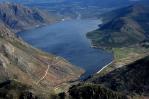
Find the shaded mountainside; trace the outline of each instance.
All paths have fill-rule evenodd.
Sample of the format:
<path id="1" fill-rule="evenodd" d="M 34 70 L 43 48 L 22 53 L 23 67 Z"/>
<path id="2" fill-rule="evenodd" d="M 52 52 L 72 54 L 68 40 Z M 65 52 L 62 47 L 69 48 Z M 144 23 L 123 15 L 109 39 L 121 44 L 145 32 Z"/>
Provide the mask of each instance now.
<path id="1" fill-rule="evenodd" d="M 104 24 L 100 26 L 100 28 L 94 31 L 87 34 L 87 37 L 92 40 L 93 45 L 101 47 L 120 47 L 136 45 L 136 44 L 141 43 L 148 40 L 148 34 L 149 21 L 148 16 L 149 18 L 149 11 L 148 13 L 149 7 L 148 5 L 135 4 L 137 5 L 134 5 L 116 10 L 102 16 L 105 22 Z"/>
<path id="2" fill-rule="evenodd" d="M 72 86 L 69 91 L 69 93 L 72 99 L 128 99 L 127 96 L 124 95 L 117 92 L 115 92 L 106 88 L 102 87 L 101 85 L 90 83 L 83 83 L 85 84 L 75 85 L 77 86 Z"/>
<path id="3" fill-rule="evenodd" d="M 86 99 L 87 96 L 90 99 L 143 99 L 148 99 L 149 97 L 149 76 L 148 78 L 149 72 L 148 73 L 149 67 L 149 61 L 148 50 L 146 47 L 148 47 L 149 23 L 149 18 L 148 20 L 149 14 L 149 6 L 142 3 L 143 4 L 138 4 L 119 9 L 105 14 L 102 16 L 104 21 L 104 24 L 100 25 L 100 28 L 94 31 L 87 34 L 87 37 L 92 40 L 93 45 L 103 48 L 112 48 L 115 58 L 114 62 L 111 65 L 104 69 L 102 73 L 96 74 L 92 76 L 92 77 L 81 83 L 77 85 L 76 85 L 69 89 L 70 94 L 74 99 L 78 99 L 78 97 L 81 97 L 81 99 Z M 140 55 L 146 56 L 146 57 L 139 59 Z M 145 48 L 141 46 L 141 45 L 145 46 Z M 138 60 L 136 61 L 134 63 L 134 60 Z"/>
<path id="4" fill-rule="evenodd" d="M 149 96 L 149 75 L 148 77 L 149 73 L 148 71 L 149 69 L 149 56 L 148 56 L 144 58 L 134 62 L 128 65 L 124 66 L 121 68 L 115 70 L 102 77 L 99 77 L 97 76 L 90 79 L 89 78 L 89 82 L 92 82 L 96 84 L 101 84 L 106 87 L 108 87 L 108 88 L 118 92 L 124 93 L 128 95 L 133 95 L 137 94 L 145 96 Z"/>
<path id="5" fill-rule="evenodd" d="M 39 90 L 37 91 L 48 90 L 52 90 L 53 87 L 56 87 L 64 83 L 66 83 L 70 81 L 78 79 L 83 72 L 83 70 L 72 65 L 67 61 L 60 57 L 56 57 L 56 56 L 45 53 L 33 48 L 27 44 L 20 40 L 16 38 L 14 33 L 13 33 L 7 28 L 3 25 L 1 23 L 0 28 L 0 83 L 1 83 L 8 80 L 15 80 L 20 82 L 26 85 L 32 86 L 34 88 Z"/>
<path id="6" fill-rule="evenodd" d="M 89 79 L 83 83 L 70 89 L 70 95 L 74 97 L 83 97 L 83 99 L 87 99 L 84 97 L 89 96 L 93 98 L 87 98 L 90 99 L 97 99 L 96 97 L 102 96 L 101 92 L 105 92 L 104 94 L 109 93 L 107 92 L 109 91 L 104 91 L 101 89 L 99 89 L 99 86 L 103 88 L 106 88 L 106 90 L 111 90 L 109 92 L 120 93 L 118 94 L 110 94 L 111 96 L 108 97 L 109 94 L 108 94 L 104 96 L 108 96 L 103 99 L 126 99 L 123 97 L 117 98 L 117 96 L 115 95 L 121 96 L 122 94 L 125 96 L 130 96 L 126 98 L 141 99 L 148 99 L 149 95 L 149 71 L 148 73 L 149 67 L 149 56 L 146 57 L 128 65 L 124 66 L 121 68 L 115 70 L 103 76 L 101 76 L 98 74 Z M 88 86 L 85 85 L 89 83 L 92 83 Z M 102 99 L 104 98 L 100 98 L 98 99 Z M 113 96 L 114 98 L 111 97 Z M 79 98 L 74 98 L 77 99 Z M 97 91 L 98 89 L 98 93 Z M 89 95 L 90 94 L 92 95 Z"/>
<path id="7" fill-rule="evenodd" d="M 35 94 L 35 90 L 34 92 L 32 88 L 30 87 L 32 86 L 28 86 L 17 81 L 13 80 L 9 80 L 5 81 L 1 83 L 0 84 L 0 98 L 3 99 L 38 99 L 42 97 L 41 95 L 39 98 L 39 94 Z M 50 95 L 49 96 L 50 98 Z"/>
<path id="8" fill-rule="evenodd" d="M 55 20 L 56 22 L 56 18 L 53 17 L 48 15 L 49 14 L 45 11 L 33 8 L 32 9 L 19 4 L 3 3 L 1 3 L 0 6 L 0 22 L 1 22 L 7 26 L 7 27 L 16 31 L 18 31 L 29 28 L 34 27 L 36 26 L 45 24 L 54 22 Z"/>

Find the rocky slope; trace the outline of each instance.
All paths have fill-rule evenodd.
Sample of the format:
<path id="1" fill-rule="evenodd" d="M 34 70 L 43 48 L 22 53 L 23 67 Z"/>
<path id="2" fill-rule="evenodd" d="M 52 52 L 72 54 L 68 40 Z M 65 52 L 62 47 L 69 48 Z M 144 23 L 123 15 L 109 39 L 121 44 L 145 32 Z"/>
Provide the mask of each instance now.
<path id="1" fill-rule="evenodd" d="M 30 86 L 39 91 L 43 90 L 46 91 L 52 90 L 52 88 L 53 88 L 73 80 L 76 80 L 83 72 L 83 70 L 72 65 L 67 61 L 64 59 L 60 57 L 57 57 L 53 55 L 50 55 L 34 48 L 20 40 L 15 37 L 15 33 L 13 33 L 6 27 L 2 24 L 0 24 L 0 83 L 2 83 L 9 80 L 15 80 L 16 82 L 20 82 L 24 84 L 22 85 Z"/>
<path id="2" fill-rule="evenodd" d="M 103 15 L 104 21 L 106 21 L 107 22 L 100 26 L 100 28 L 94 31 L 87 34 L 87 37 L 92 40 L 92 42 L 95 46 L 104 47 L 124 47 L 133 46 L 148 40 L 148 26 L 149 18 L 148 20 L 149 14 L 148 9 L 149 11 L 149 6 L 147 5 L 136 4 L 131 6 L 119 9 Z"/>
<path id="3" fill-rule="evenodd" d="M 16 31 L 18 31 L 34 27 L 36 26 L 45 24 L 55 22 L 56 20 L 57 19 L 53 17 L 48 15 L 49 14 L 45 11 L 33 8 L 32 9 L 19 4 L 3 3 L 1 3 L 0 6 L 0 22 L 1 22 L 7 26 L 7 27 Z"/>

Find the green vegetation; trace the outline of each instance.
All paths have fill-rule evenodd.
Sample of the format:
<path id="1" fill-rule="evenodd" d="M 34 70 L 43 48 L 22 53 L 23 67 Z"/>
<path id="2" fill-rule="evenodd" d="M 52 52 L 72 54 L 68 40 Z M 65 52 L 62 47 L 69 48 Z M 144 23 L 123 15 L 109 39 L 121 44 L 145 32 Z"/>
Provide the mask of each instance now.
<path id="1" fill-rule="evenodd" d="M 107 48 L 111 48 L 116 47 L 114 48 L 128 47 L 133 45 L 134 46 L 141 43 L 142 42 L 147 39 L 148 39 L 146 34 L 148 34 L 148 24 L 149 20 L 148 18 L 149 14 L 148 9 L 149 11 L 149 7 L 148 7 L 141 5 L 133 5 L 135 6 L 131 6 L 117 10 L 116 10 L 106 15 L 105 16 L 105 17 L 109 15 L 112 19 L 110 18 L 107 22 L 100 26 L 100 28 L 94 31 L 88 33 L 87 36 L 88 38 L 92 40 L 93 45 L 98 46 L 96 47 Z M 115 13 L 117 12 L 122 12 L 125 14 Z M 110 14 L 112 13 L 112 15 Z M 109 18 L 108 16 L 107 18 Z"/>
<path id="2" fill-rule="evenodd" d="M 99 76 L 97 75 L 87 81 L 97 84 L 102 84 L 103 86 L 108 88 L 112 90 L 118 92 L 126 94 L 124 95 L 137 96 L 135 95 L 144 96 L 148 96 L 149 94 L 148 88 L 149 80 L 149 76 L 148 78 L 149 72 L 148 73 L 149 65 L 148 67 L 149 62 L 149 56 L 148 56 L 144 58 L 134 62 L 128 65 L 124 66 L 109 73 L 103 76 Z"/>
<path id="3" fill-rule="evenodd" d="M 132 55 L 136 56 L 134 55 L 139 55 L 144 54 L 145 55 L 147 53 L 148 49 L 139 47 L 124 47 L 122 48 L 112 48 L 113 53 L 116 61 L 119 61 L 126 58 L 131 55 L 134 56 Z"/>
<path id="4" fill-rule="evenodd" d="M 113 53 L 114 57 L 113 63 L 112 63 L 101 71 L 101 72 L 93 76 L 96 77 L 97 77 L 105 75 L 110 72 L 125 65 L 129 64 L 148 55 L 149 55 L 148 50 L 149 50 L 148 48 L 138 47 L 125 47 L 121 48 L 113 48 L 111 49 Z"/>
<path id="5" fill-rule="evenodd" d="M 148 99 L 149 93 L 148 89 L 149 85 L 149 71 L 148 73 L 149 68 L 148 63 L 149 65 L 149 56 L 146 56 L 146 57 L 136 61 L 132 63 L 122 67 L 106 73 L 106 74 L 101 74 L 103 73 L 97 74 L 87 80 L 83 83 L 76 85 L 69 89 L 71 90 L 69 91 L 71 95 L 75 99 L 80 99 L 79 96 L 82 99 L 86 99 L 86 97 L 90 97 L 87 99 L 117 99 L 118 96 L 118 99 L 123 99 L 127 98 L 128 95 L 129 99 L 144 99 L 144 97 L 147 97 Z M 114 67 L 114 64 L 107 68 L 109 69 Z M 97 96 L 101 96 L 101 92 L 103 96 L 103 97 L 99 97 Z M 107 97 L 104 97 L 105 94 Z M 105 71 L 103 72 L 105 73 Z"/>
<path id="6" fill-rule="evenodd" d="M 91 39 L 93 46 L 94 46 L 108 50 L 112 51 L 114 55 L 115 60 L 114 58 L 113 64 L 110 65 L 101 72 L 100 73 L 98 76 L 104 75 L 115 69 L 123 66 L 139 59 L 147 55 L 148 55 L 148 41 L 149 41 L 147 36 L 148 34 L 148 24 L 149 20 L 148 18 L 149 14 L 148 9 L 149 11 L 149 6 L 141 5 L 133 5 L 131 6 L 130 6 L 115 10 L 111 12 L 107 13 L 101 16 L 104 18 L 104 24 L 100 26 L 100 28 L 94 31 L 87 33 L 87 37 L 90 39 Z"/>
<path id="7" fill-rule="evenodd" d="M 104 24 L 100 26 L 100 28 L 94 31 L 88 33 L 87 36 L 92 42 L 93 46 L 97 46 L 96 47 L 108 49 L 113 52 L 115 60 L 106 68 L 98 74 L 94 75 L 83 83 L 79 85 L 75 86 L 70 89 L 71 94 L 77 99 L 78 97 L 76 96 L 80 96 L 84 99 L 88 97 L 90 98 L 88 99 L 94 99 L 96 96 L 96 87 L 105 88 L 106 90 L 108 89 L 113 93 L 117 92 L 119 93 L 123 93 L 123 95 L 127 96 L 131 99 L 142 99 L 147 97 L 148 99 L 149 93 L 148 89 L 149 87 L 149 71 L 148 73 L 149 68 L 148 64 L 149 64 L 148 48 L 149 42 L 148 44 L 149 19 L 148 20 L 149 14 L 149 6 L 139 5 L 135 5 L 131 6 L 116 10 L 111 12 L 111 13 L 103 15 L 105 23 Z M 99 93 L 104 92 L 102 94 L 108 96 L 105 93 L 110 91 L 101 91 L 101 88 Z M 114 96 L 114 99 L 116 99 L 117 96 Z M 92 83 L 89 85 L 85 85 L 89 83 Z M 104 99 L 102 96 L 102 98 L 100 99 Z M 107 97 L 105 99 L 109 99 Z"/>
<path id="8" fill-rule="evenodd" d="M 37 99 L 37 96 L 33 95 L 33 93 L 29 91 L 31 88 L 32 87 L 23 84 L 15 80 L 8 80 L 4 82 L 1 82 L 0 85 L 0 98 L 3 99 Z"/>
<path id="9" fill-rule="evenodd" d="M 100 86 L 102 85 L 87 83 L 83 84 L 81 84 L 77 86 L 72 86 L 74 87 L 70 88 L 69 92 L 73 99 L 128 99 L 127 97 L 123 95 L 110 90 L 103 87 Z"/>

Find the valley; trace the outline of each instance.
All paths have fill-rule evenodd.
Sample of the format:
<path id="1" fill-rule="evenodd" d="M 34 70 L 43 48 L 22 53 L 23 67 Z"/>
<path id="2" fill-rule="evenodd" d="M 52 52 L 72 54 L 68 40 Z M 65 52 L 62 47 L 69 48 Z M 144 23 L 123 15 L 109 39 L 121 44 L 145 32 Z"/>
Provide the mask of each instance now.
<path id="1" fill-rule="evenodd" d="M 109 1 L 110 0 L 96 0 L 92 1 L 88 0 L 68 0 L 52 1 L 44 0 L 46 1 L 38 0 L 39 1 L 31 0 L 0 0 L 0 2 L 5 2 L 0 5 L 0 98 L 3 99 L 149 99 L 149 65 L 149 36 L 148 32 L 149 28 L 149 12 L 148 0 L 141 0 L 137 1 L 131 0 L 121 0 L 117 1 L 113 0 Z"/>
<path id="2" fill-rule="evenodd" d="M 102 17 L 104 17 L 103 21 L 105 21 L 100 26 L 100 28 L 88 33 L 87 36 L 90 40 L 91 38 L 92 43 L 95 48 L 103 48 L 106 50 L 111 51 L 114 55 L 114 61 L 103 69 L 103 70 L 85 80 L 77 85 L 72 86 L 69 91 L 71 96 L 75 99 L 85 99 L 89 96 L 89 99 L 104 99 L 102 98 L 109 99 L 148 99 L 149 96 L 148 91 L 148 66 L 149 68 L 148 59 L 149 54 L 148 43 L 148 5 L 144 4 L 137 4 L 135 5 L 134 5 L 115 10 L 111 11 L 113 12 L 103 14 Z"/>
<path id="3" fill-rule="evenodd" d="M 62 21 L 62 22 L 47 26 L 33 29 L 21 32 L 18 33 L 18 37 L 19 36 L 27 42 L 35 47 L 47 52 L 50 53 L 63 57 L 73 64 L 82 68 L 87 72 L 83 75 L 85 77 L 84 78 L 94 74 L 95 73 L 99 70 L 105 65 L 112 61 L 113 60 L 113 56 L 112 53 L 109 53 L 101 49 L 97 49 L 91 48 L 91 43 L 86 37 L 86 33 L 93 30 L 98 28 L 98 24 L 102 22 L 99 20 L 70 20 L 66 21 Z"/>

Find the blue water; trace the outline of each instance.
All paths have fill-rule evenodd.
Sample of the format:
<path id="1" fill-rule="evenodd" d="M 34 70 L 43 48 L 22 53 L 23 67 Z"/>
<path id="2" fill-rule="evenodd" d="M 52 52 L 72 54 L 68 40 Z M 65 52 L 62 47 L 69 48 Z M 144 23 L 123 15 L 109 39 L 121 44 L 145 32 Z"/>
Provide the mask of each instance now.
<path id="1" fill-rule="evenodd" d="M 62 21 L 62 22 L 51 25 L 46 26 L 25 31 L 18 33 L 18 35 L 24 39 L 27 42 L 35 47 L 43 50 L 44 51 L 55 54 L 55 55 L 62 56 L 73 64 L 82 68 L 86 71 L 85 76 L 91 75 L 99 70 L 104 66 L 112 61 L 113 57 L 112 54 L 100 49 L 96 49 L 89 47 L 92 45 L 91 44 L 90 40 L 86 38 L 86 33 L 93 30 L 97 29 L 100 22 L 102 21 L 98 20 L 68 20 L 66 21 Z"/>

